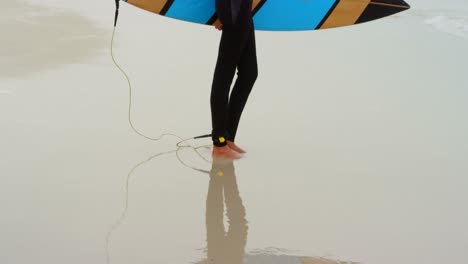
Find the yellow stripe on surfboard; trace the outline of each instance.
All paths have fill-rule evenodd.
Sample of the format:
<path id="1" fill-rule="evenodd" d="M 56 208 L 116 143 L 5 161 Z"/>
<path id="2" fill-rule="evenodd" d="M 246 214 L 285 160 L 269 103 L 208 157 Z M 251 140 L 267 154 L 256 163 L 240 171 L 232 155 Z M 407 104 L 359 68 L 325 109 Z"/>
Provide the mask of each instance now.
<path id="1" fill-rule="evenodd" d="M 149 11 L 160 14 L 162 10 L 168 1 L 169 0 L 161 1 L 156 1 L 138 0 L 128 0 L 128 3 Z"/>
<path id="2" fill-rule="evenodd" d="M 341 0 L 332 12 L 328 18 L 319 29 L 324 29 L 337 27 L 356 24 L 356 22 L 369 4 L 372 0 Z"/>

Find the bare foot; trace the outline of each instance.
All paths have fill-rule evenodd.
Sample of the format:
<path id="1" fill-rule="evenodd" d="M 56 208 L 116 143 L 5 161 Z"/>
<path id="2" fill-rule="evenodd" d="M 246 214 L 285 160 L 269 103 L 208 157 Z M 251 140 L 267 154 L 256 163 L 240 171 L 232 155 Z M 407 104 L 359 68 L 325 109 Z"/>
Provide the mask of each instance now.
<path id="1" fill-rule="evenodd" d="M 236 152 L 241 154 L 245 154 L 247 152 L 245 151 L 239 147 L 233 142 L 232 141 L 228 141 L 227 145 L 230 147 L 228 148 L 230 148 Z"/>
<path id="2" fill-rule="evenodd" d="M 221 147 L 213 146 L 213 151 L 212 156 L 213 154 L 213 158 L 219 158 L 232 160 L 236 160 L 241 158 L 241 155 L 235 151 L 230 148 L 228 145 Z"/>

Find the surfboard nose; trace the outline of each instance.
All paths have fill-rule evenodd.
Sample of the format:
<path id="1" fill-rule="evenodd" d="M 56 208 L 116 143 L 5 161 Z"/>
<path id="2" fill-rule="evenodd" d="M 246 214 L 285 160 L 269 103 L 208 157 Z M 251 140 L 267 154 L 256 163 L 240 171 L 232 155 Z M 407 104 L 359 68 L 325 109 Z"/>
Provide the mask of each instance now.
<path id="1" fill-rule="evenodd" d="M 366 8 L 362 14 L 356 22 L 357 23 L 362 23 L 381 18 L 405 11 L 410 9 L 410 5 L 402 0 L 371 0 Z"/>

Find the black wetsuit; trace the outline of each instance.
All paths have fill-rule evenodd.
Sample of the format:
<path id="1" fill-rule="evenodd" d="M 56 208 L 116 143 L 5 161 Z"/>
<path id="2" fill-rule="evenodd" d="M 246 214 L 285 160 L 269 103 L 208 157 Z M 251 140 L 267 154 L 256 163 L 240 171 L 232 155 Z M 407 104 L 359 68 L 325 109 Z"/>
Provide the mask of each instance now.
<path id="1" fill-rule="evenodd" d="M 219 48 L 219 52 L 211 92 L 212 134 L 213 143 L 217 146 L 223 146 L 227 144 L 226 140 L 235 141 L 237 130 L 241 116 L 249 95 L 256 80 L 258 74 L 256 52 L 255 35 L 252 14 L 252 0 L 216 0 L 216 7 L 217 13 L 223 25 L 223 29 Z M 229 92 L 237 68 L 237 78 L 230 95 Z"/>

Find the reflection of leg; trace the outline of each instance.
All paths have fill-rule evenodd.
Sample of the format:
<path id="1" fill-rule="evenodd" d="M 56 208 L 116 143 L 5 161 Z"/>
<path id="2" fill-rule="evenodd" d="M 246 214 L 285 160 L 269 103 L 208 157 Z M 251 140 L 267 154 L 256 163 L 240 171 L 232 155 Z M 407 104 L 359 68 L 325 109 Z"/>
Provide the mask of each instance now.
<path id="1" fill-rule="evenodd" d="M 230 29 L 225 29 L 222 34 L 219 48 L 219 52 L 216 66 L 213 80 L 210 100 L 211 106 L 212 121 L 213 129 L 212 133 L 215 144 L 221 146 L 226 145 L 226 142 L 217 142 L 219 137 L 227 137 L 227 131 L 226 124 L 227 120 L 228 102 L 229 92 L 239 59 L 241 50 L 241 40 L 239 31 Z"/>
<path id="2" fill-rule="evenodd" d="M 227 233 L 226 246 L 229 250 L 229 254 L 226 258 L 232 260 L 228 263 L 237 263 L 235 264 L 243 263 L 243 259 L 245 254 L 245 249 L 247 238 L 248 229 L 247 225 L 246 214 L 239 192 L 236 180 L 234 165 L 231 163 L 223 168 L 224 176 L 223 175 L 224 187 L 224 194 L 226 206 L 229 228 Z"/>
<path id="3" fill-rule="evenodd" d="M 216 175 L 217 171 L 213 168 L 210 174 L 210 179 L 208 192 L 206 204 L 206 217 L 207 239 L 207 255 L 209 260 L 220 260 L 220 254 L 223 250 L 224 239 L 225 233 L 223 219 L 224 210 L 223 195 L 223 184 L 221 179 Z M 216 262 L 209 262 L 212 263 L 218 263 Z"/>
<path id="4" fill-rule="evenodd" d="M 255 32 L 253 28 L 251 28 L 247 40 L 246 45 L 241 55 L 238 67 L 238 76 L 229 99 L 229 105 L 227 127 L 230 141 L 235 141 L 235 138 L 240 120 L 243 111 L 250 93 L 257 78 L 258 73 L 255 38 Z"/>

